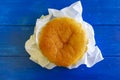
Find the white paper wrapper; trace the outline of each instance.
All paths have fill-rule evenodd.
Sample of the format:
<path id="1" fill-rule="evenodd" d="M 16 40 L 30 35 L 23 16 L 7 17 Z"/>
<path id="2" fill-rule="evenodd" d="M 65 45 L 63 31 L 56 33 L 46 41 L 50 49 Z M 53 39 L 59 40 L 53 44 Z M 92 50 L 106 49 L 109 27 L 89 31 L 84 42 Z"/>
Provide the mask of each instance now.
<path id="1" fill-rule="evenodd" d="M 81 60 L 77 61 L 79 62 L 75 64 L 68 67 L 69 69 L 76 68 L 82 64 L 84 64 L 88 67 L 91 67 L 98 62 L 102 60 L 103 60 L 103 58 L 100 50 L 96 45 L 96 43 L 94 37 L 94 31 L 91 25 L 84 21 L 83 22 L 82 15 L 82 7 L 80 1 L 74 3 L 68 7 L 66 7 L 60 10 L 52 9 L 48 9 L 49 13 L 49 15 L 41 17 L 40 19 L 37 19 L 36 26 L 34 32 L 34 33 L 26 43 L 25 46 L 26 51 L 30 54 L 30 59 L 37 63 L 43 67 L 48 68 L 46 69 L 51 69 L 55 67 L 56 66 L 55 64 L 50 62 L 42 53 L 40 49 L 38 47 L 38 35 L 40 35 L 41 29 L 44 25 L 52 19 L 58 17 L 68 17 L 72 18 L 81 23 L 82 23 L 82 26 L 86 31 L 89 42 L 87 46 L 88 46 L 88 49 Z"/>

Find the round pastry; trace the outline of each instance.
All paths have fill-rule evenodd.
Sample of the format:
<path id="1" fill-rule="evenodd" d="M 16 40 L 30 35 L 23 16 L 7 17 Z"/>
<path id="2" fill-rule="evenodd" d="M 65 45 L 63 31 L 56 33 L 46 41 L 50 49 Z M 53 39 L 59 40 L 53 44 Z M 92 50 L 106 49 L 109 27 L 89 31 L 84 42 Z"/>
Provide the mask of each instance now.
<path id="1" fill-rule="evenodd" d="M 76 64 L 78 60 L 80 60 L 84 54 L 87 48 L 87 41 L 88 41 L 87 39 L 85 30 L 82 28 L 82 24 L 79 23 L 75 20 L 71 18 L 65 17 L 61 17 L 63 18 L 55 18 L 50 21 L 43 27 L 41 32 L 39 36 L 38 45 L 40 49 L 41 50 L 43 55 L 48 58 L 48 60 L 57 65 L 58 66 L 62 66 L 67 67 L 71 65 Z"/>

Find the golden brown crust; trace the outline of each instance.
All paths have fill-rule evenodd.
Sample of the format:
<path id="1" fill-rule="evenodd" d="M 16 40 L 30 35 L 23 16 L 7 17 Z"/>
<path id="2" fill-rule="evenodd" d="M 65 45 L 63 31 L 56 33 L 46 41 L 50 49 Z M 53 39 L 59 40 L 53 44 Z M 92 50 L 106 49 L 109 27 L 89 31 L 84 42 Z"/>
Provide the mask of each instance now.
<path id="1" fill-rule="evenodd" d="M 81 59 L 87 48 L 87 41 L 85 32 L 82 28 L 82 25 L 79 23 L 78 23 L 74 20 L 70 18 L 62 17 L 64 18 L 55 18 L 47 23 L 43 28 L 41 32 L 41 34 L 39 38 L 39 47 L 41 50 L 44 56 L 45 56 L 49 59 L 48 60 L 54 63 L 59 66 L 63 66 L 66 67 L 76 63 L 79 59 Z"/>

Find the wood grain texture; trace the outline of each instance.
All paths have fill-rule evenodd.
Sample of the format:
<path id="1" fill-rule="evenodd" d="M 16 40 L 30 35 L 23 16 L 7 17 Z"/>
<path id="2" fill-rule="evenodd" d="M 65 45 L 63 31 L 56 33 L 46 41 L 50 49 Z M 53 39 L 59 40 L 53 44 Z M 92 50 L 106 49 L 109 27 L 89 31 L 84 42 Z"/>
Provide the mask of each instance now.
<path id="1" fill-rule="evenodd" d="M 34 31 L 34 27 L 28 26 L 0 26 L 0 56 L 26 56 L 27 55 L 25 50 L 24 47 L 25 43 L 30 36 L 33 32 Z"/>
<path id="2" fill-rule="evenodd" d="M 1 64 L 0 73 L 0 79 L 3 80 L 50 80 L 54 78 L 57 80 L 81 80 L 79 79 L 86 80 L 119 80 L 120 78 L 119 73 L 120 75 L 119 66 L 120 68 L 120 63 L 117 62 L 120 61 L 120 58 L 112 57 L 105 57 L 104 61 L 101 62 L 95 65 L 94 67 L 90 68 L 86 68 L 86 66 L 84 66 L 84 65 L 76 69 L 69 70 L 69 69 L 57 67 L 51 70 L 48 70 L 43 68 L 31 61 L 26 57 L 0 57 L 0 66 Z"/>
<path id="3" fill-rule="evenodd" d="M 29 61 L 29 56 L 25 50 L 24 47 L 25 41 L 29 39 L 30 35 L 33 34 L 34 26 L 37 18 L 38 18 L 43 14 L 47 15 L 48 13 L 47 9 L 50 8 L 61 9 L 67 6 L 68 6 L 74 2 L 79 1 L 77 0 L 57 0 L 59 1 L 53 0 L 4 0 L 0 0 L 0 80 L 50 80 L 54 78 L 56 80 L 120 80 L 120 35 L 120 0 L 81 0 L 83 8 L 83 19 L 93 25 L 93 27 L 95 31 L 95 36 L 97 45 L 99 46 L 105 59 L 102 61 L 98 63 L 91 68 L 88 68 L 84 65 L 83 65 L 76 69 L 69 70 L 65 68 L 62 68 L 58 67 L 51 70 L 48 70 L 41 67 L 35 63 L 30 60 Z"/>
<path id="4" fill-rule="evenodd" d="M 0 3 L 0 25 L 34 25 L 37 18 L 38 18 L 43 14 L 48 14 L 47 8 L 63 9 L 61 8 L 68 6 L 74 2 L 79 1 L 77 0 L 62 0 L 58 1 L 54 0 L 48 1 L 50 0 L 35 0 L 37 1 L 31 0 L 13 0 L 1 0 Z M 87 0 L 81 0 L 83 7 L 83 16 L 84 20 L 85 20 L 92 24 L 120 24 L 120 6 L 120 1 L 118 0 Z"/>

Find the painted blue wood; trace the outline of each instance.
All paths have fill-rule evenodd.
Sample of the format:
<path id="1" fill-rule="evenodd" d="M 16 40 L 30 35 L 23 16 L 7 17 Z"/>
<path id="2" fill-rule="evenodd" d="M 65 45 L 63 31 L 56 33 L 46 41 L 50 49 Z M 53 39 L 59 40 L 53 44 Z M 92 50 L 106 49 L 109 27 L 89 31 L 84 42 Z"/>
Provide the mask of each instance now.
<path id="1" fill-rule="evenodd" d="M 0 56 L 28 56 L 24 48 L 25 41 L 26 42 L 29 38 L 32 33 L 33 35 L 34 26 L 0 26 L 0 39 L 1 37 L 0 42 Z M 99 46 L 104 56 L 120 56 L 120 35 L 119 37 L 120 33 L 120 26 L 97 26 L 93 25 L 93 27 L 95 31 L 95 36 L 97 45 Z"/>
<path id="2" fill-rule="evenodd" d="M 68 6 L 74 2 L 79 1 L 77 0 L 62 0 L 58 1 L 54 0 L 51 1 L 47 0 L 28 0 L 1 0 L 0 3 L 0 25 L 34 25 L 37 18 L 38 18 L 43 14 L 48 14 L 47 8 L 53 8 L 60 9 L 64 7 Z M 83 7 L 83 16 L 84 20 L 85 20 L 91 23 L 92 24 L 115 24 L 119 25 L 120 23 L 120 5 L 120 0 L 88 0 L 81 0 Z"/>
<path id="3" fill-rule="evenodd" d="M 76 69 L 68 70 L 70 69 L 62 68 L 58 67 L 51 70 L 48 70 L 41 67 L 28 59 L 28 57 L 0 57 L 0 79 L 3 80 L 53 80 L 51 79 L 58 80 L 120 80 L 120 72 L 119 67 L 120 69 L 120 62 L 119 64 L 120 58 L 118 57 L 105 57 L 104 61 L 98 63 L 91 68 L 87 68 L 87 67 L 83 65 Z"/>
<path id="4" fill-rule="evenodd" d="M 95 34 L 96 42 L 97 44 L 101 50 L 104 56 L 119 56 L 120 58 L 120 26 L 94 26 Z"/>
<path id="5" fill-rule="evenodd" d="M 34 28 L 33 26 L 0 26 L 0 56 L 26 56 L 27 55 L 25 50 L 24 47 L 25 43 L 27 40 L 27 38 L 28 40 L 31 34 L 32 36 Z"/>
<path id="6" fill-rule="evenodd" d="M 48 14 L 47 9 L 49 8 L 53 8 L 60 9 L 64 7 L 68 6 L 72 3 L 77 1 L 79 0 L 58 0 L 60 1 L 52 0 L 4 0 L 0 0 L 0 80 L 50 80 L 54 78 L 56 80 L 120 80 L 120 50 L 120 20 L 120 0 L 81 0 L 83 7 L 83 19 L 93 25 L 95 32 L 95 36 L 97 44 L 100 48 L 102 52 L 105 59 L 97 64 L 91 68 L 86 68 L 85 64 L 76 69 L 69 70 L 65 68 L 58 67 L 51 70 L 49 70 L 42 68 L 38 65 L 31 61 L 30 61 L 27 53 L 24 48 L 24 44 L 25 42 L 30 36 L 33 32 L 35 23 L 37 18 L 38 18 L 43 14 Z"/>

